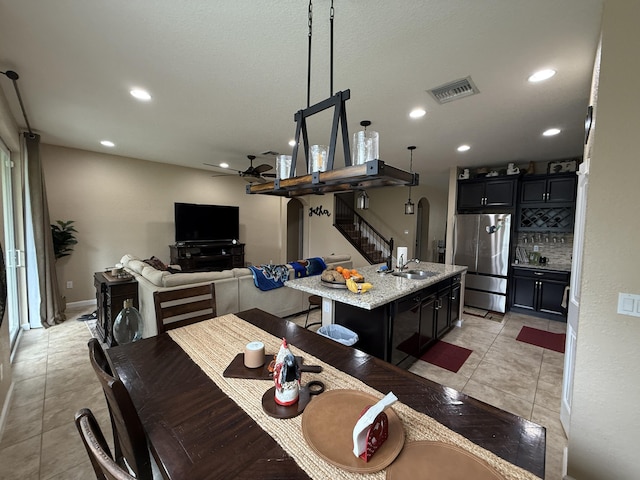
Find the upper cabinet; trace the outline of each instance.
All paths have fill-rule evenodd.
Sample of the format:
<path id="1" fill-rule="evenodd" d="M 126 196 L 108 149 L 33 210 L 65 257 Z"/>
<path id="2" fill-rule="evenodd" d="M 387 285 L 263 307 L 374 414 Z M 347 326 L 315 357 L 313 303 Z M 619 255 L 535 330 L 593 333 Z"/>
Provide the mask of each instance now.
<path id="1" fill-rule="evenodd" d="M 505 177 L 505 176 L 495 178 L 493 177 L 458 181 L 458 186 L 457 207 L 458 211 L 473 210 L 480 210 L 491 207 L 513 208 L 515 203 L 516 183 L 516 176 Z"/>
<path id="2" fill-rule="evenodd" d="M 562 174 L 558 174 L 538 176 L 524 177 L 521 182 L 520 201 L 521 204 L 540 203 L 575 202 L 577 178 L 574 172 L 566 175 Z"/>
<path id="3" fill-rule="evenodd" d="M 526 176 L 521 179 L 518 207 L 518 216 L 517 231 L 540 231 L 569 232 L 573 231 L 577 177 L 575 173 L 557 174 Z"/>

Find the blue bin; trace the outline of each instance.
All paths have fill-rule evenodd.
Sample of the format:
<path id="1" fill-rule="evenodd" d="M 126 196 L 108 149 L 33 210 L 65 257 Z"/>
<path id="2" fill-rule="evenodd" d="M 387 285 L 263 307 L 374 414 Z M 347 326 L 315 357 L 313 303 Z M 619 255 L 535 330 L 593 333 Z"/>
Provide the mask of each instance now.
<path id="1" fill-rule="evenodd" d="M 331 324 L 324 326 L 320 327 L 317 331 L 321 335 L 331 339 L 340 343 L 347 346 L 352 346 L 357 342 L 359 338 L 357 334 L 343 326 L 335 324 Z"/>

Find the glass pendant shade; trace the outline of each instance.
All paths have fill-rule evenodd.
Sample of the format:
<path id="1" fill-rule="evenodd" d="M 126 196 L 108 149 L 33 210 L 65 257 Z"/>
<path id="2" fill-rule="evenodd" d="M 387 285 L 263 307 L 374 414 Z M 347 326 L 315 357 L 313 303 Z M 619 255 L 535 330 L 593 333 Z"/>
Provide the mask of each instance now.
<path id="1" fill-rule="evenodd" d="M 133 299 L 126 299 L 123 304 L 123 308 L 117 316 L 113 326 L 113 336 L 116 342 L 120 345 L 131 343 L 141 339 L 143 332 L 143 327 L 141 314 L 139 312 L 133 305 Z"/>
<path id="2" fill-rule="evenodd" d="M 365 210 L 369 208 L 369 197 L 364 190 L 363 190 L 357 198 L 357 203 L 356 201 L 357 208 L 361 210 Z"/>
<path id="3" fill-rule="evenodd" d="M 407 215 L 413 215 L 414 213 L 414 204 L 412 203 L 410 197 L 407 202 L 405 204 L 405 212 L 403 212 Z"/>
<path id="4" fill-rule="evenodd" d="M 408 200 L 405 204 L 405 209 L 404 211 L 405 215 L 413 215 L 414 213 L 414 205 L 411 200 L 411 186 L 409 186 L 409 193 Z M 413 152 L 416 148 L 416 146 L 410 146 L 406 148 L 410 151 L 410 172 L 413 173 Z"/>

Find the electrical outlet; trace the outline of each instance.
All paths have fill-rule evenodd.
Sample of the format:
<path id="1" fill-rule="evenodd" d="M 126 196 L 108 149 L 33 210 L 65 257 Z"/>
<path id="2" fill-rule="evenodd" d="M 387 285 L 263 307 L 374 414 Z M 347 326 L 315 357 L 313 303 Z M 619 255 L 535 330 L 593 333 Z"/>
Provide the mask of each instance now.
<path id="1" fill-rule="evenodd" d="M 2 383 L 4 378 L 3 368 L 3 364 L 0 364 L 0 383 Z"/>
<path id="2" fill-rule="evenodd" d="M 540 249 L 539 245 L 534 245 L 533 247 L 533 251 L 535 252 L 539 252 L 540 250 Z"/>
<path id="3" fill-rule="evenodd" d="M 73 287 L 73 281 L 67 281 L 66 284 L 66 288 L 68 289 L 72 289 Z"/>

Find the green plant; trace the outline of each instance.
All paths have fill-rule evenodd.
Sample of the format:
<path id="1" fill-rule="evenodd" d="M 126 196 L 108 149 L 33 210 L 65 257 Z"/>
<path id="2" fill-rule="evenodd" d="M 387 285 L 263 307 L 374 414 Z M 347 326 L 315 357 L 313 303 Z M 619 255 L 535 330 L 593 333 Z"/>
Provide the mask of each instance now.
<path id="1" fill-rule="evenodd" d="M 65 221 L 58 220 L 56 223 L 51 225 L 55 257 L 56 259 L 68 256 L 73 252 L 73 248 L 78 242 L 74 234 L 78 232 L 73 225 L 74 221 Z"/>

